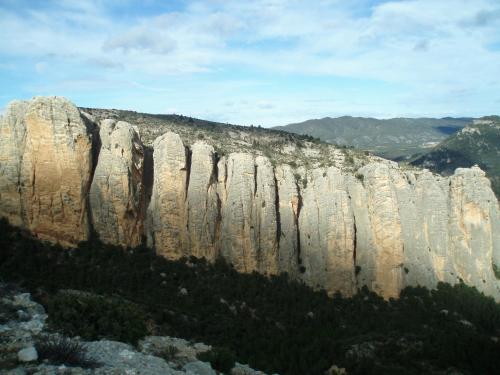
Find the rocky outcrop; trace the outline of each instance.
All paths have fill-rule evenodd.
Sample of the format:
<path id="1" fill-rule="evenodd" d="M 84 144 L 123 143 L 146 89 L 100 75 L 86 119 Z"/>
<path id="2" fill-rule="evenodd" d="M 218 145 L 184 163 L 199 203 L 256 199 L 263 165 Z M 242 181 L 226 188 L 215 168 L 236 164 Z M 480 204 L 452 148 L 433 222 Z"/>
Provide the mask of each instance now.
<path id="1" fill-rule="evenodd" d="M 6 136 L 6 140 L 10 145 L 1 144 L 2 169 L 6 172 L 0 186 L 2 197 L 2 215 L 25 227 L 41 238 L 62 243 L 66 245 L 72 245 L 88 238 L 89 231 L 86 200 L 92 167 L 92 139 L 88 128 L 78 109 L 66 99 L 58 97 L 46 98 L 38 97 L 27 103 L 13 103 L 7 110 L 7 114 L 0 125 L 1 134 Z M 19 199 L 15 194 L 16 189 L 19 193 Z M 14 202 L 19 202 L 17 209 Z"/>
<path id="2" fill-rule="evenodd" d="M 125 246 L 139 246 L 143 232 L 144 212 L 143 170 L 144 160 L 144 149 L 138 134 L 131 125 L 125 122 L 110 120 L 104 120 L 100 125 L 100 134 L 101 146 L 98 160 L 90 190 L 90 204 L 93 227 L 103 242 Z"/>
<path id="3" fill-rule="evenodd" d="M 22 208 L 21 191 L 21 171 L 22 159 L 24 152 L 26 129 L 25 116 L 29 103 L 24 101 L 14 101 L 7 107 L 5 115 L 0 120 L 0 215 L 6 218 L 14 225 L 21 226 L 24 224 Z"/>
<path id="4" fill-rule="evenodd" d="M 275 174 L 277 189 L 277 211 L 279 214 L 279 221 L 280 237 L 278 253 L 278 267 L 280 271 L 286 272 L 294 278 L 297 278 L 300 271 L 298 266 L 301 264 L 300 253 L 300 236 L 298 220 L 302 204 L 301 196 L 293 170 L 289 165 L 281 165 L 276 168 Z"/>
<path id="5" fill-rule="evenodd" d="M 203 142 L 197 142 L 191 146 L 191 160 L 189 178 L 189 184 L 187 189 L 186 204 L 186 215 L 188 242 L 188 246 L 190 254 L 212 260 L 216 259 L 217 253 L 216 247 L 219 231 L 219 200 L 217 192 L 217 180 L 216 155 L 213 147 Z"/>
<path id="6" fill-rule="evenodd" d="M 470 285 L 484 285 L 480 289 L 491 295 L 498 296 L 499 287 L 500 283 L 492 272 L 492 264 L 497 258 L 500 251 L 500 225 L 498 203 L 491 189 L 489 180 L 485 177 L 485 173 L 476 166 L 470 169 L 459 168 L 449 180 L 450 198 L 449 217 L 450 245 L 450 252 L 447 257 L 452 261 L 455 276 Z"/>
<path id="7" fill-rule="evenodd" d="M 365 204 L 369 219 L 370 241 L 370 247 L 361 251 L 372 251 L 372 262 L 366 265 L 359 261 L 358 266 L 362 268 L 368 268 L 371 273 L 371 289 L 385 296 L 394 297 L 398 295 L 403 286 L 403 263 L 404 245 L 398 199 L 395 186 L 391 177 L 390 168 L 385 164 L 377 163 L 366 166 L 358 172 L 363 176 L 366 200 Z"/>
<path id="8" fill-rule="evenodd" d="M 308 177 L 307 184 L 302 193 L 302 200 L 303 204 L 299 218 L 301 259 L 303 267 L 303 278 L 307 284 L 319 288 L 324 288 L 330 292 L 339 291 L 350 296 L 355 290 L 355 270 L 354 265 L 355 231 L 353 210 L 351 206 L 345 183 L 345 178 L 339 169 L 332 167 L 324 170 L 318 169 L 313 171 Z"/>
<path id="9" fill-rule="evenodd" d="M 177 259 L 187 254 L 186 196 L 189 172 L 188 153 L 179 135 L 169 132 L 155 140 L 153 157 L 154 163 L 154 180 L 151 200 L 148 209 L 148 245 L 155 248 L 157 252 L 170 259 Z"/>
<path id="10" fill-rule="evenodd" d="M 280 236 L 276 207 L 276 184 L 271 163 L 266 157 L 255 158 L 249 154 L 234 153 L 221 160 L 218 170 L 222 173 L 220 179 L 219 188 L 221 200 L 221 223 L 220 246 L 221 255 L 242 272 L 249 272 L 256 271 L 266 274 L 276 274 L 278 270 L 278 247 Z"/>
<path id="11" fill-rule="evenodd" d="M 354 173 L 334 166 L 323 168 L 293 168 L 289 165 L 276 165 L 267 157 L 242 152 L 219 156 L 211 145 L 201 140 L 187 147 L 179 135 L 169 132 L 157 138 L 153 144 L 152 179 L 149 168 L 143 168 L 146 152 L 133 125 L 113 120 L 100 121 L 100 136 L 92 140 L 90 125 L 72 104 L 61 98 L 37 98 L 29 102 L 13 102 L 0 122 L 0 215 L 46 239 L 69 244 L 88 238 L 89 228 L 87 217 L 103 241 L 122 246 L 137 246 L 146 235 L 148 245 L 170 260 L 192 255 L 213 260 L 221 256 L 241 272 L 258 272 L 269 275 L 285 272 L 313 287 L 350 295 L 363 285 L 387 298 L 398 296 L 401 289 L 409 285 L 433 287 L 440 281 L 455 283 L 461 280 L 500 300 L 500 282 L 494 272 L 494 267 L 500 268 L 500 218 L 498 202 L 484 173 L 479 168 L 459 169 L 450 177 L 443 177 L 424 170 L 404 170 L 395 163 L 379 159 L 366 164 Z M 92 175 L 92 141 L 94 149 L 101 149 Z"/>
<path id="12" fill-rule="evenodd" d="M 423 171 L 403 171 L 394 166 L 382 164 L 371 164 L 360 170 L 363 181 L 363 187 L 358 184 L 351 184 L 349 188 L 355 213 L 357 235 L 356 264 L 360 269 L 357 285 L 365 285 L 387 297 L 395 297 L 404 286 L 411 285 L 434 287 L 438 281 L 453 283 L 462 281 L 500 299 L 500 281 L 495 277 L 492 265 L 496 264 L 495 255 L 499 252 L 498 239 L 499 214 L 498 203 L 491 189 L 490 182 L 479 168 L 458 169 L 453 176 L 446 178 Z"/>

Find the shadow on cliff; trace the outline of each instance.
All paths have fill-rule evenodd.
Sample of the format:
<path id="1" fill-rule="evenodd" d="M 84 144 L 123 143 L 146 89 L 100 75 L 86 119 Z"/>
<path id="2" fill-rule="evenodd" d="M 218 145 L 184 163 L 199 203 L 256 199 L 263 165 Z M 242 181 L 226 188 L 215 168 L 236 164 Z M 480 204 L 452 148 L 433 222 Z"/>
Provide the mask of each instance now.
<path id="1" fill-rule="evenodd" d="M 116 312 L 130 308 L 120 302 L 122 297 L 140 309 L 140 319 L 148 322 L 146 328 L 137 323 L 137 335 L 129 339 L 133 342 L 142 335 L 150 334 L 175 336 L 201 341 L 233 352 L 237 360 L 270 373 L 291 374 L 322 374 L 333 364 L 346 368 L 349 374 L 436 374 L 454 370 L 464 374 L 495 373 L 500 366 L 500 306 L 474 289 L 462 284 L 454 285 L 440 284 L 434 292 L 423 288 L 405 288 L 398 300 L 386 300 L 364 288 L 351 299 L 338 295 L 330 299 L 324 291 L 315 291 L 282 275 L 268 278 L 258 274 L 240 274 L 220 260 L 212 264 L 194 257 L 171 262 L 142 247 L 126 250 L 100 243 L 97 239 L 83 243 L 76 249 L 67 249 L 41 242 L 10 226 L 3 219 L 0 223 L 0 277 L 6 281 L 19 283 L 33 292 L 48 309 L 52 328 L 89 338 L 115 337 L 122 331 L 116 331 Z M 59 289 L 73 289 L 93 293 L 110 301 L 110 311 L 101 303 L 79 303 L 67 295 L 61 301 Z M 94 319 L 99 319 L 100 330 L 91 330 Z"/>

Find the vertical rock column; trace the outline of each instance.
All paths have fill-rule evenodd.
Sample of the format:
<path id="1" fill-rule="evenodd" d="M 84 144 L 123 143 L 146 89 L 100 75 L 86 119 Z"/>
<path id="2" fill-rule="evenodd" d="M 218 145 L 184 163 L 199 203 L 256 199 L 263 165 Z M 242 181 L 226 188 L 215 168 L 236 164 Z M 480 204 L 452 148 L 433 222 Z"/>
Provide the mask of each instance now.
<path id="1" fill-rule="evenodd" d="M 216 240 L 219 217 L 218 207 L 217 180 L 215 154 L 213 147 L 203 142 L 196 142 L 191 149 L 191 162 L 189 184 L 187 193 L 186 210 L 187 227 L 189 243 L 190 253 L 197 257 L 204 257 L 210 260 L 214 260 L 217 256 L 216 247 Z"/>
<path id="2" fill-rule="evenodd" d="M 425 210 L 427 202 L 423 200 L 430 197 L 424 196 L 422 200 L 418 199 L 415 191 L 416 179 L 414 173 L 407 171 L 403 171 L 398 168 L 390 168 L 389 173 L 398 203 L 398 208 L 397 212 L 401 223 L 401 236 L 404 245 L 404 249 L 402 265 L 403 273 L 403 283 L 401 287 L 408 285 L 416 285 L 429 286 L 436 285 L 436 279 L 432 265 L 430 246 L 427 241 L 429 232 L 424 223 L 425 219 L 430 219 L 431 212 L 426 211 L 423 218 L 420 214 L 421 210 Z M 446 203 L 446 199 L 441 195 L 436 195 L 435 200 L 431 202 L 435 204 L 437 209 L 440 203 Z"/>
<path id="3" fill-rule="evenodd" d="M 267 158 L 261 157 L 255 158 L 251 154 L 236 153 L 230 155 L 219 163 L 219 195 L 221 199 L 221 224 L 220 247 L 221 255 L 239 271 L 244 272 L 257 271 L 266 274 L 273 274 L 278 272 L 278 225 L 276 207 L 276 188 L 272 166 Z"/>
<path id="4" fill-rule="evenodd" d="M 4 115 L 0 120 L 0 217 L 7 218 L 12 225 L 22 226 L 24 222 L 21 195 L 21 189 L 20 180 L 22 159 L 24 153 L 26 128 L 25 119 L 25 114 L 28 106 L 28 102 L 20 101 L 16 101 L 9 104 Z"/>
<path id="5" fill-rule="evenodd" d="M 89 230 L 86 203 L 92 168 L 92 145 L 90 133 L 83 121 L 77 108 L 64 98 L 57 97 L 43 98 L 39 97 L 31 101 L 27 109 L 25 121 L 26 125 L 26 141 L 21 169 L 22 202 L 26 212 L 26 227 L 40 238 L 68 245 L 73 245 L 88 238 Z"/>
<path id="6" fill-rule="evenodd" d="M 101 149 L 99 153 L 99 158 L 90 190 L 90 203 L 93 225 L 101 240 L 106 243 L 133 247 L 140 244 L 143 231 L 144 207 L 144 190 L 142 185 L 144 158 L 144 149 L 138 134 L 131 125 L 125 122 L 112 120 L 104 120 L 101 124 L 100 132 L 101 144 Z"/>
<path id="7" fill-rule="evenodd" d="M 428 171 L 417 174 L 413 194 L 413 198 L 415 202 L 415 212 L 418 220 L 416 224 L 423 235 L 422 246 L 405 248 L 405 266 L 409 270 L 406 276 L 406 285 L 422 285 L 428 287 L 434 287 L 437 281 L 453 282 L 453 266 L 448 254 L 448 183 L 447 179 L 433 174 Z"/>
<path id="8" fill-rule="evenodd" d="M 277 202 L 278 200 L 276 182 L 273 166 L 267 157 L 258 156 L 255 160 L 255 173 L 254 177 L 255 181 L 254 202 L 253 200 L 255 214 L 253 223 L 257 231 L 254 245 L 257 250 L 258 258 L 258 272 L 265 274 L 279 274 L 278 251 L 279 244 L 281 237 L 281 226 Z"/>
<path id="9" fill-rule="evenodd" d="M 477 167 L 468 169 L 458 168 L 449 180 L 450 197 L 449 218 L 449 256 L 453 261 L 456 275 L 466 283 L 474 286 L 488 294 L 500 299 L 500 283 L 495 277 L 492 270 L 492 264 L 494 260 L 494 254 L 498 252 L 499 241 L 498 202 L 491 189 L 489 180 L 485 177 L 485 173 Z"/>
<path id="10" fill-rule="evenodd" d="M 354 176 L 350 175 L 346 177 L 346 182 L 355 220 L 355 261 L 356 283 L 358 288 L 365 286 L 371 289 L 376 274 L 377 266 L 376 251 L 374 233 L 371 222 L 371 217 L 368 205 L 368 194 L 363 184 L 364 176 L 359 172 Z"/>
<path id="11" fill-rule="evenodd" d="M 308 179 L 307 186 L 302 192 L 303 205 L 299 218 L 301 259 L 304 273 L 302 277 L 307 284 L 315 288 L 319 287 L 324 288 L 330 293 L 338 291 L 346 295 L 352 295 L 355 290 L 355 278 L 354 259 L 355 243 L 354 216 L 349 197 L 346 190 L 344 177 L 337 168 L 331 167 L 327 169 L 314 169 Z"/>
<path id="12" fill-rule="evenodd" d="M 186 213 L 186 196 L 188 184 L 188 155 L 185 147 L 179 135 L 169 132 L 155 139 L 153 156 L 154 164 L 154 179 L 151 199 L 147 213 L 148 217 L 147 221 L 148 245 L 154 248 L 158 254 L 170 259 L 176 259 L 189 254 Z"/>
<path id="13" fill-rule="evenodd" d="M 374 266 L 371 289 L 386 298 L 399 296 L 399 292 L 403 286 L 404 247 L 397 195 L 394 189 L 388 165 L 380 163 L 373 163 L 362 168 L 359 172 L 363 175 L 366 192 L 367 206 L 372 234 L 374 257 Z"/>
<path id="14" fill-rule="evenodd" d="M 279 272 L 286 272 L 293 278 L 298 277 L 298 260 L 300 255 L 299 230 L 298 223 L 302 202 L 292 168 L 288 165 L 281 165 L 277 167 L 275 172 L 278 191 L 278 202 L 280 222 L 280 237 L 278 255 Z"/>

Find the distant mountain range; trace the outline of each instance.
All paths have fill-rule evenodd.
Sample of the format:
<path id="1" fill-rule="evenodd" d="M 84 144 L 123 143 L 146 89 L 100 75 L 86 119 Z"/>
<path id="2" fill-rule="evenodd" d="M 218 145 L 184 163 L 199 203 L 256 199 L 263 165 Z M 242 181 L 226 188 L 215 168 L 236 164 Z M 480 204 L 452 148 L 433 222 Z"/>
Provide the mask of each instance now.
<path id="1" fill-rule="evenodd" d="M 370 151 L 376 155 L 395 160 L 404 160 L 415 154 L 421 154 L 461 129 L 471 122 L 472 118 L 401 118 L 386 119 L 382 120 L 373 118 L 356 117 L 344 116 L 345 117 L 315 119 L 273 128 L 300 134 L 306 134 L 334 144 L 351 146 L 361 149 Z"/>
<path id="2" fill-rule="evenodd" d="M 431 150 L 421 155 L 414 157 L 410 164 L 427 168 L 446 175 L 452 175 L 457 167 L 469 167 L 477 164 L 485 171 L 492 182 L 493 188 L 497 196 L 500 196 L 500 116 L 490 116 L 475 120 L 471 124 L 452 135 Z"/>

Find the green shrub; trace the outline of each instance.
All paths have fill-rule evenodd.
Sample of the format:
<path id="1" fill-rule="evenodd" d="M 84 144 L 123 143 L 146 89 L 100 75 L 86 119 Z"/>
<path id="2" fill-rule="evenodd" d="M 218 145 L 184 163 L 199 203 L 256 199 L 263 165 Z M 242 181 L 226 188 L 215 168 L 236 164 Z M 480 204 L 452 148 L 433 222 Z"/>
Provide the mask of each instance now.
<path id="1" fill-rule="evenodd" d="M 500 279 L 500 267 L 493 263 L 492 266 L 495 276 L 498 279 Z"/>
<path id="2" fill-rule="evenodd" d="M 197 358 L 201 361 L 210 363 L 214 369 L 224 373 L 228 373 L 233 368 L 236 361 L 236 357 L 234 353 L 230 350 L 226 348 L 222 347 L 216 347 L 209 351 L 198 354 Z"/>
<path id="3" fill-rule="evenodd" d="M 44 361 L 46 360 L 50 363 L 56 365 L 62 365 L 86 368 L 93 368 L 98 367 L 99 364 L 95 361 L 87 356 L 87 352 L 85 346 L 81 343 L 75 340 L 68 339 L 68 338 L 59 337 L 55 338 L 46 339 L 37 343 L 35 347 L 37 351 L 39 360 Z"/>
<path id="4" fill-rule="evenodd" d="M 79 336 L 88 340 L 96 340 L 104 337 L 134 344 L 148 333 L 146 327 L 147 316 L 141 308 L 135 304 L 118 297 L 103 296 L 91 294 L 66 291 L 58 293 L 52 296 L 47 296 L 44 302 L 48 312 L 50 326 L 72 336 Z"/>

